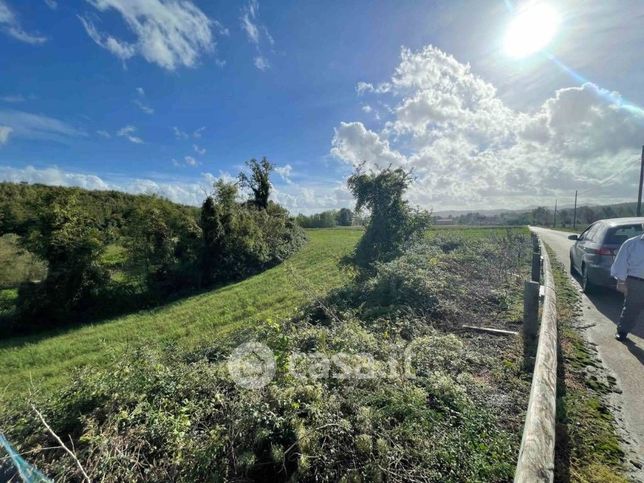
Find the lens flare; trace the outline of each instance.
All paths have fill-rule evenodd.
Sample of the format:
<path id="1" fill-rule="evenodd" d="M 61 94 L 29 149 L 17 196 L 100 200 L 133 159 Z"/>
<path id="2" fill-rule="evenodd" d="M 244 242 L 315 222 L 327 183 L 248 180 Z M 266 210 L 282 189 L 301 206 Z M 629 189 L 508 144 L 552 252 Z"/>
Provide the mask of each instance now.
<path id="1" fill-rule="evenodd" d="M 560 22 L 560 17 L 557 11 L 546 3 L 532 3 L 517 11 L 507 30 L 504 43 L 506 52 L 510 57 L 520 58 L 529 56 L 542 50 L 549 45 L 557 33 Z"/>

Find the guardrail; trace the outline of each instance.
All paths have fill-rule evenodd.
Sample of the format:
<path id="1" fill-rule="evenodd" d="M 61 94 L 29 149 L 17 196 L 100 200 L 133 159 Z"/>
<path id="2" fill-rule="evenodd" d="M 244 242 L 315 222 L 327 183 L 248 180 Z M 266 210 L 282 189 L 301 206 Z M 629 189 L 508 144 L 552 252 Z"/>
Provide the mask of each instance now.
<path id="1" fill-rule="evenodd" d="M 558 341 L 555 286 L 548 254 L 543 243 L 539 241 L 534 245 L 539 247 L 544 274 L 542 314 L 538 337 L 538 343 L 534 367 L 532 383 L 522 439 L 514 481 L 518 483 L 552 482 L 554 477 L 555 432 Z M 526 287 L 526 301 L 529 296 L 527 282 Z M 534 310 L 529 307 L 530 303 L 526 302 L 526 310 Z M 530 337 L 529 331 L 524 337 Z M 526 327 L 527 332 L 531 329 Z"/>

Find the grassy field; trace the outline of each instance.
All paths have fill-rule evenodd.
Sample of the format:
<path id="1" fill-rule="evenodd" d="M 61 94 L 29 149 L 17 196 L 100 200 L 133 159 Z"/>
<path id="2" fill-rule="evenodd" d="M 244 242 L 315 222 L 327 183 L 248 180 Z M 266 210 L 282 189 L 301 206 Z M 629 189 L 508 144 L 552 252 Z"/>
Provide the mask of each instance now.
<path id="1" fill-rule="evenodd" d="M 184 347 L 198 347 L 239 328 L 249 326 L 268 319 L 288 317 L 300 306 L 311 299 L 311 291 L 323 293 L 347 280 L 338 265 L 339 259 L 351 250 L 361 235 L 362 230 L 344 230 L 321 229 L 308 231 L 309 241 L 303 249 L 284 264 L 238 283 L 178 301 L 151 311 L 144 311 L 62 332 L 28 337 L 18 337 L 0 342 L 0 387 L 7 398 L 28 392 L 31 383 L 46 390 L 65 383 L 73 369 L 81 366 L 106 364 L 126 347 L 144 344 L 151 347 L 174 343 Z"/>
<path id="2" fill-rule="evenodd" d="M 351 250 L 362 234 L 360 229 L 312 229 L 307 231 L 310 240 L 302 251 L 283 264 L 244 281 L 191 297 L 148 311 L 143 311 L 64 331 L 46 333 L 35 336 L 17 337 L 0 342 L 0 394 L 10 397 L 28 392 L 32 381 L 35 386 L 47 390 L 65 383 L 73 369 L 86 365 L 105 365 L 126 348 L 143 344 L 152 347 L 175 343 L 183 347 L 199 347 L 240 328 L 248 327 L 265 320 L 285 318 L 294 313 L 297 307 L 311 300 L 311 291 L 321 294 L 344 283 L 347 277 L 338 266 L 339 259 Z M 442 227 L 429 232 L 429 237 L 438 236 L 443 232 L 457 230 L 464 236 L 477 238 L 504 233 L 508 228 Z M 513 227 L 512 230 L 526 230 L 526 227 Z"/>

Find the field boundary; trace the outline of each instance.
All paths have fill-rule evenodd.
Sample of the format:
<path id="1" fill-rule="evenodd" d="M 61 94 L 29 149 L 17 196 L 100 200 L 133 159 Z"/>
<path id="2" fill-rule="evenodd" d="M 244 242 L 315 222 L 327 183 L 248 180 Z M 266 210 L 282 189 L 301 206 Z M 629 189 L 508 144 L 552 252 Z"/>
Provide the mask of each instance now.
<path id="1" fill-rule="evenodd" d="M 539 240 L 543 262 L 544 282 L 544 293 L 540 329 L 532 382 L 524 429 L 514 481 L 518 483 L 539 482 L 552 482 L 554 477 L 557 371 L 558 340 L 557 325 L 556 297 L 554 279 L 551 269 L 549 257 L 543 241 Z"/>

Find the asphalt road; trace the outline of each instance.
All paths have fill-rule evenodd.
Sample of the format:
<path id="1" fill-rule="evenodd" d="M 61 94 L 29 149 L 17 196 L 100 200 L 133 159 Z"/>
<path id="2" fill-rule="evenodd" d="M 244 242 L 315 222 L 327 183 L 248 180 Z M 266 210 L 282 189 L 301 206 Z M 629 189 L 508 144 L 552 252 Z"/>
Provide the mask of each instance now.
<path id="1" fill-rule="evenodd" d="M 633 449 L 644 459 L 644 314 L 640 316 L 639 322 L 626 343 L 618 342 L 614 337 L 623 302 L 623 295 L 608 290 L 589 297 L 582 294 L 583 316 L 583 326 L 588 326 L 587 335 L 590 342 L 596 344 L 600 356 L 606 366 L 613 371 L 622 392 L 620 399 L 624 426 L 634 441 Z M 574 241 L 568 240 L 569 233 L 535 227 L 531 228 L 553 249 L 558 259 L 570 273 L 569 250 Z M 574 278 L 574 282 L 579 287 L 578 281 Z"/>

